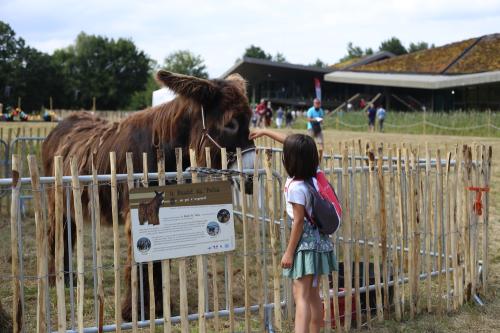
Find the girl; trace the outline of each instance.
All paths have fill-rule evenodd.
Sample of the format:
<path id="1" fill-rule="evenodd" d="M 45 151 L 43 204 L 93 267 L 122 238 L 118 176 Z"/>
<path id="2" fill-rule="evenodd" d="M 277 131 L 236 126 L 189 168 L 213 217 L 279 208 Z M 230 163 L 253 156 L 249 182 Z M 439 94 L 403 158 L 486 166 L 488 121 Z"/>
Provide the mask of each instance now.
<path id="1" fill-rule="evenodd" d="M 318 152 L 314 140 L 309 136 L 301 134 L 293 134 L 288 136 L 282 133 L 264 129 L 251 132 L 250 139 L 255 139 L 262 136 L 267 136 L 283 144 L 283 160 L 284 166 L 289 176 L 286 182 L 284 191 L 287 214 L 292 221 L 292 228 L 289 241 L 281 262 L 284 277 L 293 278 L 293 293 L 296 306 L 295 319 L 295 333 L 316 333 L 320 331 L 320 326 L 323 319 L 323 312 L 318 283 L 320 275 L 327 274 L 336 269 L 336 260 L 333 250 L 333 245 L 327 235 L 320 234 L 317 228 L 310 222 L 310 218 L 313 214 L 310 194 L 303 180 L 312 178 L 317 189 L 315 177 L 319 164 Z"/>

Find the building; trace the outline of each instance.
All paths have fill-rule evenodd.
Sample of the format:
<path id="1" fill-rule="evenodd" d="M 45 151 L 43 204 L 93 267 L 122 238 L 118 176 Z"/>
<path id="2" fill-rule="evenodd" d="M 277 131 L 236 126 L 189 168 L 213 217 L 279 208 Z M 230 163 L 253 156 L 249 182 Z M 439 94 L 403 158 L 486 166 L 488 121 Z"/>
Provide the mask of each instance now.
<path id="1" fill-rule="evenodd" d="M 449 44 L 443 46 L 390 58 L 370 63 L 346 67 L 325 75 L 325 80 L 345 89 L 345 98 L 359 93 L 369 99 L 380 93 L 380 97 L 375 103 L 383 104 L 388 108 L 402 110 L 420 110 L 424 108 L 430 110 L 482 110 L 487 109 L 500 110 L 500 34 L 493 34 Z"/>
<path id="2" fill-rule="evenodd" d="M 323 105 L 330 110 L 346 104 L 348 100 L 355 105 L 363 98 L 393 110 L 500 110 L 500 34 L 490 34 L 404 55 L 396 56 L 389 52 L 381 52 L 359 59 L 354 59 L 325 68 L 276 62 L 262 59 L 244 58 L 236 62 L 222 77 L 226 77 L 233 73 L 239 73 L 249 82 L 248 91 L 251 102 L 256 103 L 262 98 L 269 100 L 275 105 L 289 106 L 300 109 L 308 107 L 315 96 L 314 80 L 318 79 L 321 85 Z"/>

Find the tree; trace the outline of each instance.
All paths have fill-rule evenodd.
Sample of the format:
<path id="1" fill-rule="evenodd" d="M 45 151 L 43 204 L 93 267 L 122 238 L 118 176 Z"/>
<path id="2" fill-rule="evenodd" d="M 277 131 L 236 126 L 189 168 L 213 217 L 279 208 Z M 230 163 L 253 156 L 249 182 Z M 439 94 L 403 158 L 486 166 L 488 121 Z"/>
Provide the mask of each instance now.
<path id="1" fill-rule="evenodd" d="M 430 48 L 434 48 L 434 44 L 429 45 L 427 42 L 422 41 L 415 43 L 411 42 L 409 45 L 408 50 L 409 53 L 415 52 L 428 49 Z"/>
<path id="2" fill-rule="evenodd" d="M 282 53 L 278 52 L 277 52 L 275 56 L 271 59 L 274 61 L 280 63 L 286 63 L 287 61 L 285 57 Z"/>
<path id="3" fill-rule="evenodd" d="M 373 54 L 373 50 L 370 48 L 368 48 L 364 50 L 359 46 L 354 46 L 352 42 L 347 43 L 347 55 L 340 59 L 340 62 L 344 62 L 353 59 L 361 58 L 365 56 Z"/>
<path id="4" fill-rule="evenodd" d="M 311 66 L 323 68 L 327 68 L 328 66 L 329 65 L 320 59 L 318 57 L 315 62 L 308 65 Z"/>
<path id="5" fill-rule="evenodd" d="M 261 59 L 272 60 L 272 56 L 264 51 L 263 49 L 258 46 L 256 46 L 252 44 L 247 48 L 245 50 L 243 57 L 247 57 Z"/>
<path id="6" fill-rule="evenodd" d="M 168 55 L 165 59 L 163 67 L 167 70 L 177 73 L 198 77 L 203 78 L 208 78 L 208 74 L 206 70 L 206 66 L 204 65 L 204 61 L 200 55 L 196 55 L 191 52 L 187 50 L 180 50 L 172 53 Z"/>
<path id="7" fill-rule="evenodd" d="M 65 107 L 88 108 L 92 107 L 92 98 L 96 98 L 98 108 L 111 110 L 123 108 L 129 105 L 131 97 L 134 92 L 144 90 L 149 74 L 149 59 L 143 51 L 139 51 L 131 40 L 121 38 L 117 40 L 107 38 L 102 36 L 88 35 L 82 32 L 77 37 L 75 44 L 64 49 L 58 50 L 54 53 L 54 59 L 62 68 L 63 74 L 66 78 L 65 99 Z"/>
<path id="8" fill-rule="evenodd" d="M 389 39 L 381 42 L 379 49 L 381 51 L 388 51 L 396 55 L 400 55 L 408 53 L 408 52 L 399 39 L 395 37 L 392 37 Z"/>

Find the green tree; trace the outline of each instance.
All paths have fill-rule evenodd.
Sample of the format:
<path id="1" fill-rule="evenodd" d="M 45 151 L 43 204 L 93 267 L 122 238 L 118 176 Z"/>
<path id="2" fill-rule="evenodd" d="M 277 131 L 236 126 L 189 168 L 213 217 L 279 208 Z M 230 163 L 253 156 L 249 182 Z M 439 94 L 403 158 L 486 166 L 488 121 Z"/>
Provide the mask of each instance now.
<path id="1" fill-rule="evenodd" d="M 328 66 L 328 64 L 320 59 L 318 57 L 315 62 L 308 65 L 311 66 L 323 68 L 327 68 Z"/>
<path id="2" fill-rule="evenodd" d="M 409 53 L 420 51 L 422 50 L 426 50 L 430 48 L 434 48 L 434 44 L 429 45 L 427 42 L 421 41 L 416 43 L 411 42 L 409 45 L 408 50 Z"/>
<path id="3" fill-rule="evenodd" d="M 203 78 L 208 78 L 208 73 L 207 73 L 203 58 L 199 55 L 196 55 L 191 52 L 187 50 L 179 50 L 170 54 L 165 58 L 163 67 L 167 70 L 177 73 Z"/>
<path id="4" fill-rule="evenodd" d="M 360 46 L 356 46 L 351 42 L 350 41 L 347 45 L 347 53 L 344 57 L 340 59 L 340 63 L 341 62 L 347 61 L 353 59 L 361 58 L 365 56 L 373 54 L 373 50 L 370 48 L 363 50 Z"/>
<path id="5" fill-rule="evenodd" d="M 21 108 L 29 112 L 35 110 L 39 110 L 48 103 L 49 96 L 53 96 L 59 98 L 62 90 L 63 80 L 60 69 L 50 56 L 26 45 L 24 40 L 16 35 L 14 31 L 7 23 L 0 21 L 0 100 L 5 107 L 9 106 L 13 107 L 17 106 L 19 96 L 22 100 Z"/>
<path id="6" fill-rule="evenodd" d="M 263 49 L 258 46 L 256 46 L 252 44 L 247 48 L 245 50 L 243 57 L 247 57 L 261 59 L 272 60 L 272 56 L 264 51 Z"/>
<path id="7" fill-rule="evenodd" d="M 278 52 L 277 52 L 275 56 L 271 59 L 274 61 L 280 63 L 286 63 L 287 61 L 285 57 L 282 53 Z"/>
<path id="8" fill-rule="evenodd" d="M 400 40 L 396 37 L 392 37 L 389 39 L 381 42 L 380 46 L 379 47 L 379 51 L 388 51 L 396 55 L 400 55 L 408 53 L 408 52 Z"/>
<path id="9" fill-rule="evenodd" d="M 134 92 L 144 90 L 149 74 L 149 59 L 142 51 L 138 50 L 134 43 L 130 40 L 121 38 L 117 40 L 107 38 L 102 36 L 88 35 L 82 32 L 77 37 L 75 44 L 64 49 L 58 50 L 54 53 L 54 59 L 62 68 L 63 74 L 67 79 L 67 85 L 65 91 L 66 98 L 65 107 L 88 108 L 92 107 L 92 98 L 96 97 L 98 109 L 114 110 L 123 108 L 129 105 L 131 97 Z"/>

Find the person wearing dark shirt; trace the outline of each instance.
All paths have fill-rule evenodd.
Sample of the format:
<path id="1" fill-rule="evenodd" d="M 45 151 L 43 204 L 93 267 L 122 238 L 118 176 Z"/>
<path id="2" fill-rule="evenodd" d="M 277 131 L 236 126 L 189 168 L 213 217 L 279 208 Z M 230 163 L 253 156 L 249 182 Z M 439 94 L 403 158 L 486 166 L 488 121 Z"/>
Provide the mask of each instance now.
<path id="1" fill-rule="evenodd" d="M 377 112 L 373 104 L 370 104 L 368 109 L 366 113 L 367 113 L 368 121 L 369 131 L 374 132 L 375 126 L 375 121 Z"/>

